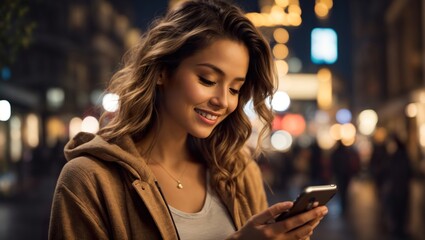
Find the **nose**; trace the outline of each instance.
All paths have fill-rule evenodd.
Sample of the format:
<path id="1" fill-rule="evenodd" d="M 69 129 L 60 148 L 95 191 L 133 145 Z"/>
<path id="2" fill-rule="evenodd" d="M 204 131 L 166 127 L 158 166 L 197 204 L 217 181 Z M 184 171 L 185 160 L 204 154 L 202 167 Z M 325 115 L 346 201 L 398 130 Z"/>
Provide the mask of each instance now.
<path id="1" fill-rule="evenodd" d="M 229 101 L 228 97 L 229 92 L 224 88 L 216 88 L 216 90 L 213 97 L 210 99 L 210 103 L 214 106 L 222 109 L 225 108 L 227 108 L 229 104 L 228 101 Z"/>

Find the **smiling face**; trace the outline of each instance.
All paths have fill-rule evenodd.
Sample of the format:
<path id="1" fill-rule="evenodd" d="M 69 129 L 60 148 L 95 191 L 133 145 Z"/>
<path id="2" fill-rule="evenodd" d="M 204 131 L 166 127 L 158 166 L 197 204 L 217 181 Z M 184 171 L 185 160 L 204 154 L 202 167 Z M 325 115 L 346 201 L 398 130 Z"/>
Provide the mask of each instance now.
<path id="1" fill-rule="evenodd" d="M 249 56 L 247 48 L 241 43 L 232 40 L 222 39 L 214 42 L 207 47 L 184 59 L 170 76 L 163 74 L 161 80 L 157 83 L 161 85 L 161 111 L 160 116 L 163 128 L 174 133 L 179 131 L 183 134 L 190 134 L 195 137 L 201 138 L 205 138 L 209 136 L 214 128 L 236 109 L 238 102 L 238 93 L 244 82 L 248 70 Z"/>

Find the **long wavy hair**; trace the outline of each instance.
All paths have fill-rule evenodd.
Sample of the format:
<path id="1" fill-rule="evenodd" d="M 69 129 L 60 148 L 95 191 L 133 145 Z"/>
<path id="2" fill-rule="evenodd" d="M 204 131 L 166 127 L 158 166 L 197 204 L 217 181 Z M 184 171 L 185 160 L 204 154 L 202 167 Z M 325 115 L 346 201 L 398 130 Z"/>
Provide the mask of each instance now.
<path id="1" fill-rule="evenodd" d="M 136 140 L 141 140 L 149 131 L 157 131 L 159 127 L 159 100 L 157 82 L 162 71 L 172 73 L 184 59 L 191 56 L 219 39 L 228 39 L 243 43 L 249 51 L 249 64 L 245 82 L 240 91 L 237 109 L 232 113 L 213 130 L 209 137 L 201 139 L 192 136 L 188 136 L 188 146 L 194 156 L 201 156 L 210 169 L 211 183 L 214 188 L 230 192 L 233 198 L 239 195 L 236 186 L 237 181 L 244 169 L 248 159 L 252 158 L 245 150 L 245 144 L 252 132 L 252 127 L 249 119 L 244 111 L 244 107 L 251 98 L 253 102 L 254 110 L 265 127 L 260 131 L 258 145 L 254 152 L 258 154 L 261 150 L 261 140 L 271 127 L 271 123 L 273 116 L 267 102 L 270 100 L 275 89 L 276 73 L 270 49 L 267 42 L 255 27 L 244 15 L 243 11 L 236 6 L 223 1 L 211 0 L 196 0 L 184 2 L 153 23 L 149 31 L 143 34 L 139 43 L 125 55 L 123 68 L 112 77 L 108 90 L 119 95 L 119 110 L 111 116 L 105 112 L 102 116 L 102 120 L 107 120 L 107 124 L 99 130 L 99 134 L 109 141 L 129 134 Z"/>

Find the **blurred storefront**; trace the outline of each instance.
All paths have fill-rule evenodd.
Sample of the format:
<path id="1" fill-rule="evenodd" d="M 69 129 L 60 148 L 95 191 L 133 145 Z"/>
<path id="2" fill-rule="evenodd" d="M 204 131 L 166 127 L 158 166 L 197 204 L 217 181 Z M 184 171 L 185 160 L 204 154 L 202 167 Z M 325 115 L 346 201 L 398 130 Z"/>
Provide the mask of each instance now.
<path id="1" fill-rule="evenodd" d="M 90 116 L 98 119 L 105 85 L 120 62 L 123 52 L 137 40 L 141 31 L 133 27 L 134 13 L 131 1 L 62 1 L 58 3 L 51 1 L 21 1 L 19 6 L 27 12 L 28 18 L 35 27 L 28 45 L 18 53 L 15 60 L 9 64 L 1 66 L 2 73 L 0 81 L 0 196 L 13 195 L 24 189 L 26 184 L 34 174 L 47 173 L 52 166 L 64 164 L 61 149 L 64 143 L 76 130 L 71 128 L 71 120 L 80 119 Z M 5 3 L 13 6 L 13 1 Z"/>
<path id="2" fill-rule="evenodd" d="M 425 7 L 422 0 L 409 0 L 403 1 L 393 0 L 370 1 L 351 1 L 353 25 L 353 72 L 355 97 L 353 101 L 354 112 L 359 112 L 367 108 L 375 109 L 379 117 L 378 125 L 382 127 L 390 134 L 397 134 L 407 145 L 414 166 L 421 174 L 425 174 L 424 162 L 425 144 L 425 119 L 424 115 L 425 107 L 425 50 L 424 46 L 425 28 Z"/>

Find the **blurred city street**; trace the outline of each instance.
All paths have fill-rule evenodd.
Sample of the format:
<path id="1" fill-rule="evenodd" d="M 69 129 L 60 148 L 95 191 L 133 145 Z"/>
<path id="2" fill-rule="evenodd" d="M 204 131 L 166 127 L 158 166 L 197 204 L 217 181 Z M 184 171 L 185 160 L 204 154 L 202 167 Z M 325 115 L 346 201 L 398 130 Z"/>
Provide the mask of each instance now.
<path id="1" fill-rule="evenodd" d="M 425 0 L 234 0 L 246 12 L 246 16 L 270 44 L 276 69 L 277 88 L 269 107 L 273 113 L 272 127 L 263 142 L 266 150 L 257 160 L 262 171 L 270 204 L 280 201 L 294 200 L 304 186 L 336 183 L 340 191 L 328 204 L 330 212 L 314 232 L 313 240 L 425 240 Z M 64 145 L 79 132 L 97 133 L 117 110 L 120 96 L 104 88 L 123 63 L 123 54 L 137 44 L 153 20 L 182 0 L 158 0 L 154 1 L 122 0 L 52 1 L 4 0 L 0 5 L 0 240 L 47 240 L 51 201 L 57 178 L 65 162 L 63 151 Z M 243 107 L 247 118 L 251 121 L 252 133 L 247 145 L 255 149 L 263 123 L 254 112 L 252 99 Z"/>
<path id="2" fill-rule="evenodd" d="M 329 212 L 314 233 L 312 240 L 374 240 L 378 239 L 395 240 L 425 240 L 425 223 L 423 218 L 425 209 L 423 192 L 424 184 L 424 180 L 415 180 L 411 182 L 412 196 L 410 207 L 410 217 L 408 226 L 409 238 L 398 238 L 393 236 L 382 227 L 379 206 L 383 204 L 377 201 L 375 195 L 375 189 L 373 184 L 370 180 L 364 179 L 355 179 L 350 186 L 350 193 L 349 212 L 345 216 L 341 215 L 341 210 L 338 204 L 338 195 L 328 203 Z M 57 171 L 37 180 L 23 196 L 0 201 L 0 239 L 11 240 L 42 240 L 47 239 L 48 224 L 49 220 L 51 198 L 54 188 L 57 175 Z M 268 191 L 270 205 L 279 201 L 294 200 L 293 194 L 291 195 L 288 190 L 274 189 L 274 194 Z"/>
<path id="3" fill-rule="evenodd" d="M 341 215 L 341 210 L 338 204 L 338 195 L 328 203 L 329 211 L 328 215 L 324 218 L 319 226 L 314 233 L 312 240 L 374 240 L 378 239 L 395 240 L 409 239 L 421 240 L 425 239 L 425 230 L 423 227 L 425 223 L 423 217 L 424 208 L 422 192 L 424 185 L 424 181 L 412 181 L 411 185 L 412 191 L 412 197 L 410 207 L 410 212 L 411 216 L 408 224 L 410 236 L 403 238 L 397 238 L 387 231 L 382 225 L 382 218 L 380 214 L 380 207 L 383 203 L 378 202 L 375 195 L 375 188 L 373 183 L 369 180 L 356 179 L 352 184 L 350 188 L 350 194 L 349 213 L 345 216 Z M 275 192 L 275 195 L 270 196 L 270 201 L 273 203 L 286 198 L 281 198 L 288 195 L 280 192 Z"/>
<path id="4" fill-rule="evenodd" d="M 55 187 L 57 178 L 59 174 L 59 168 L 49 168 L 49 171 L 45 175 L 36 177 L 34 178 L 26 175 L 19 187 L 20 190 L 12 196 L 0 198 L 0 220 L 3 224 L 0 224 L 0 239 L 41 239 L 47 239 L 47 232 L 49 224 L 50 210 L 53 192 Z"/>

